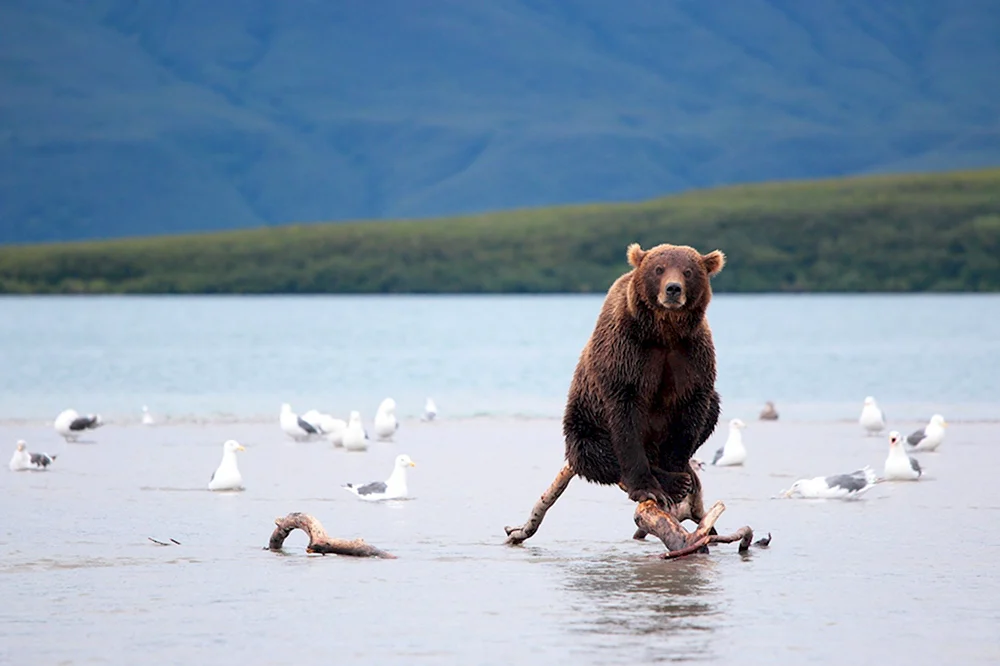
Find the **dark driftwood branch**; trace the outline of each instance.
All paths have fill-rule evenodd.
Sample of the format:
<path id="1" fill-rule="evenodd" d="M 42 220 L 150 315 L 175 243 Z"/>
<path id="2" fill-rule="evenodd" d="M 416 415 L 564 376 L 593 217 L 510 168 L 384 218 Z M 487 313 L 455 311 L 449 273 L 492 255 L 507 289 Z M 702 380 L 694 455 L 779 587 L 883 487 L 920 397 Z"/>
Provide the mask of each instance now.
<path id="1" fill-rule="evenodd" d="M 703 551 L 709 544 L 739 542 L 739 552 L 748 551 L 753 537 L 753 530 L 748 526 L 742 527 L 730 535 L 721 535 L 714 532 L 714 525 L 725 509 L 725 505 L 718 500 L 703 516 L 694 532 L 688 533 L 672 513 L 664 512 L 654 501 L 646 501 L 636 506 L 635 519 L 640 531 L 652 534 L 661 539 L 669 552 L 662 555 L 663 559 L 672 559 Z"/>
<path id="2" fill-rule="evenodd" d="M 506 526 L 505 531 L 508 537 L 506 543 L 510 545 L 520 544 L 535 534 L 547 511 L 559 498 L 575 475 L 575 473 L 567 462 L 560 470 L 554 480 L 533 507 L 528 520 L 524 525 L 515 527 Z"/>
<path id="3" fill-rule="evenodd" d="M 329 537 L 319 520 L 308 514 L 296 512 L 275 520 L 276 527 L 270 538 L 269 545 L 270 550 L 281 550 L 285 540 L 294 529 L 301 529 L 309 535 L 310 541 L 306 549 L 308 553 L 334 554 L 358 557 L 375 557 L 395 560 L 395 556 L 369 544 L 360 539 L 348 540 Z"/>
<path id="4" fill-rule="evenodd" d="M 660 539 L 669 552 L 662 556 L 667 560 L 699 552 L 706 552 L 709 544 L 739 542 L 739 552 L 749 550 L 754 532 L 747 525 L 728 535 L 719 535 L 713 526 L 726 508 L 721 501 L 716 503 L 706 512 L 704 508 L 700 484 L 696 484 L 697 488 L 680 502 L 664 510 L 654 501 L 648 500 L 637 505 L 634 518 L 637 526 L 633 538 L 640 540 L 651 534 Z M 506 526 L 507 544 L 520 544 L 535 534 L 545 515 L 562 494 L 575 474 L 569 465 L 565 463 L 552 483 L 535 504 L 526 524 L 516 527 Z M 694 532 L 689 532 L 680 525 L 685 520 L 696 521 L 698 525 Z M 760 539 L 755 545 L 766 547 L 769 540 Z M 698 471 L 692 466 L 692 475 Z"/>

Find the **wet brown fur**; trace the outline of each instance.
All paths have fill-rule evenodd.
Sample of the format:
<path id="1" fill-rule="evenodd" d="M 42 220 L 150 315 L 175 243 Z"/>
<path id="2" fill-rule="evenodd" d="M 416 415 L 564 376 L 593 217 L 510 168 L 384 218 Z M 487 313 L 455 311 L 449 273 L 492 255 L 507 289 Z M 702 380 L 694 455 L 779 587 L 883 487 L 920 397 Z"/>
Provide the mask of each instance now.
<path id="1" fill-rule="evenodd" d="M 662 504 L 679 502 L 700 483 L 690 471 L 688 460 L 713 431 L 719 418 L 719 397 L 714 388 L 716 373 L 714 345 L 705 313 L 712 295 L 710 278 L 721 270 L 726 260 L 719 250 L 703 255 L 688 246 L 659 245 L 645 252 L 635 243 L 627 251 L 628 262 L 635 268 L 615 281 L 610 288 L 591 337 L 582 352 L 571 385 L 563 420 L 567 460 L 578 475 L 598 484 L 623 484 L 633 502 L 655 499 Z M 673 285 L 673 301 L 667 285 Z"/>

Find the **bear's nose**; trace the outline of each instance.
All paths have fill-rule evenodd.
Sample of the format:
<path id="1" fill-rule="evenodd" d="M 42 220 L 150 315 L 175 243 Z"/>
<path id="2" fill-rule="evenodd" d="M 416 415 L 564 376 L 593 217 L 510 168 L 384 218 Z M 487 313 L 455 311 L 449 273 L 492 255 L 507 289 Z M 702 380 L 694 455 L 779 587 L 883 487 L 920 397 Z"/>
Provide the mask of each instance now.
<path id="1" fill-rule="evenodd" d="M 671 298 L 675 298 L 680 296 L 682 291 L 682 285 L 678 282 L 669 282 L 665 287 L 665 292 L 667 296 Z"/>

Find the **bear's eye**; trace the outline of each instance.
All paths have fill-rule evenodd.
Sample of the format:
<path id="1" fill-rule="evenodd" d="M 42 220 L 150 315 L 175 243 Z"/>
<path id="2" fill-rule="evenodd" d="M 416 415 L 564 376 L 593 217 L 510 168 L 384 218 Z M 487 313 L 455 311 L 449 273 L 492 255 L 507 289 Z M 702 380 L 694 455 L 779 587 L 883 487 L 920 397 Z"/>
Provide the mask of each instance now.
<path id="1" fill-rule="evenodd" d="M 691 269 L 685 269 L 683 272 L 684 278 L 688 278 L 692 277 L 693 273 Z"/>
<path id="2" fill-rule="evenodd" d="M 657 266 L 656 268 L 655 266 L 655 274 L 658 276 L 662 275 L 665 269 L 661 266 Z"/>

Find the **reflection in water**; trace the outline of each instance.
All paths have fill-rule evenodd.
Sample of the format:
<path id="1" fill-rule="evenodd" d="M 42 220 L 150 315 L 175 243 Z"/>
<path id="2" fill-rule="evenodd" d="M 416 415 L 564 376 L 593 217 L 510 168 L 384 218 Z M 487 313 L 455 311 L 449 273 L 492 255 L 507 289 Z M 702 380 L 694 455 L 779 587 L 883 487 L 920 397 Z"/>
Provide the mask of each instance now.
<path id="1" fill-rule="evenodd" d="M 704 557 L 677 561 L 609 556 L 602 559 L 574 563 L 568 569 L 566 588 L 571 593 L 570 608 L 575 624 L 570 629 L 583 633 L 603 636 L 600 647 L 631 652 L 637 648 L 643 649 L 645 660 L 704 658 L 711 655 L 711 633 L 717 624 L 710 619 L 721 612 L 714 604 L 715 588 L 711 580 L 713 562 Z"/>

